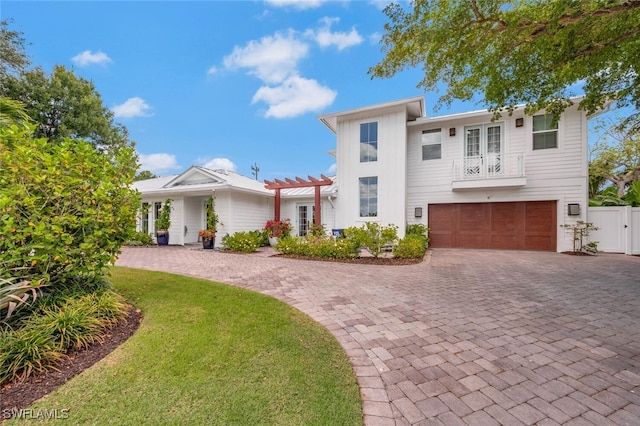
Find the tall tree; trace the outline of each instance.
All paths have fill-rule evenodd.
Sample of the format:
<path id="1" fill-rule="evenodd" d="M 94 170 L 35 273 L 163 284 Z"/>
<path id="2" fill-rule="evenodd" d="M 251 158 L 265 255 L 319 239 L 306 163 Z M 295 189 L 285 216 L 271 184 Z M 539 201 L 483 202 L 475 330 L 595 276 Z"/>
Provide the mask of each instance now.
<path id="1" fill-rule="evenodd" d="M 148 170 L 142 170 L 137 173 L 134 178 L 134 181 L 138 181 L 143 180 L 157 178 L 158 176 Z"/>
<path id="2" fill-rule="evenodd" d="M 6 20 L 0 20 L 0 79 L 12 74 L 16 74 L 25 69 L 29 64 L 29 60 L 25 50 L 25 40 L 20 32 L 9 29 L 9 22 Z"/>
<path id="3" fill-rule="evenodd" d="M 126 128 L 113 122 L 113 112 L 104 106 L 102 100 L 93 83 L 80 77 L 76 77 L 74 73 L 59 64 L 48 77 L 40 67 L 23 72 L 18 76 L 6 76 L 0 80 L 2 95 L 22 102 L 28 115 L 38 124 L 36 137 L 44 137 L 52 141 L 60 140 L 65 138 L 84 139 L 101 149 L 130 144 Z"/>
<path id="4" fill-rule="evenodd" d="M 636 181 L 640 181 L 640 131 L 618 124 L 611 127 L 604 135 L 603 139 L 596 144 L 592 152 L 592 159 L 589 166 L 590 181 L 609 181 L 617 188 L 617 197 L 622 198 L 630 184 Z"/>
<path id="5" fill-rule="evenodd" d="M 523 0 L 502 1 L 494 0 L 461 0 L 455 1 L 419 0 L 411 2 L 412 10 L 405 10 L 400 4 L 392 4 L 384 10 L 391 21 L 385 25 L 385 33 L 382 39 L 385 58 L 369 70 L 371 77 L 389 77 L 406 68 L 422 65 L 425 75 L 419 86 L 427 90 L 437 90 L 440 82 L 447 84 L 446 92 L 439 99 L 438 105 L 448 105 L 455 99 L 470 100 L 478 93 L 483 94 L 483 101 L 493 112 L 511 111 L 516 104 L 527 103 L 526 112 L 531 113 L 544 108 L 557 116 L 572 102 L 568 99 L 576 93 L 572 86 L 584 83 L 584 97 L 579 106 L 588 113 L 594 113 L 612 99 L 619 107 L 640 105 L 640 1 L 600 0 L 567 1 Z M 640 127 L 640 118 L 637 112 L 633 116 L 634 124 Z"/>

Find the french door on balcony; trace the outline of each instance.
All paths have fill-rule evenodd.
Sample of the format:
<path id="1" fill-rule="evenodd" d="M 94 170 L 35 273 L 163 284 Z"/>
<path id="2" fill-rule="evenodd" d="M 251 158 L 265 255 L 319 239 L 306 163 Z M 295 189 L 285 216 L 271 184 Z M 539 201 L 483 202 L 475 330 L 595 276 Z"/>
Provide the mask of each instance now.
<path id="1" fill-rule="evenodd" d="M 476 177 L 481 178 L 498 176 L 502 175 L 503 170 L 502 163 L 503 138 L 504 128 L 503 123 L 492 123 L 475 126 L 469 126 L 465 128 L 465 144 L 464 151 L 465 155 L 464 178 L 471 178 Z"/>

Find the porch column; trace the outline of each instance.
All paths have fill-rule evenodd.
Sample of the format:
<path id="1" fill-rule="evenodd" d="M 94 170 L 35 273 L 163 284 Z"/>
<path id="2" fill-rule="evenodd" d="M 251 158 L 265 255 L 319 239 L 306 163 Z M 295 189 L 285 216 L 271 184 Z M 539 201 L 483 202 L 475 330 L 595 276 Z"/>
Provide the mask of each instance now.
<path id="1" fill-rule="evenodd" d="M 275 196 L 274 215 L 274 219 L 279 221 L 280 217 L 281 191 L 278 187 L 276 190 Z"/>
<path id="2" fill-rule="evenodd" d="M 320 225 L 322 224 L 321 219 L 321 205 L 320 190 L 320 186 L 315 186 L 315 203 L 314 224 L 316 225 Z"/>

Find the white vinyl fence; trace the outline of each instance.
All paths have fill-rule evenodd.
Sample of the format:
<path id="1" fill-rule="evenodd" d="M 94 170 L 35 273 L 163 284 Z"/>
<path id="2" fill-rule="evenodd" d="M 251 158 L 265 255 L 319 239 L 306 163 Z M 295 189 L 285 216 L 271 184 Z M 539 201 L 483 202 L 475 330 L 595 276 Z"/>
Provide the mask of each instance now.
<path id="1" fill-rule="evenodd" d="M 640 255 L 640 208 L 634 208 L 626 206 L 618 206 L 616 207 L 588 207 L 588 222 L 599 228 L 599 230 L 590 232 L 589 241 L 598 241 L 598 250 L 605 252 L 618 253 L 623 253 L 631 255 Z"/>

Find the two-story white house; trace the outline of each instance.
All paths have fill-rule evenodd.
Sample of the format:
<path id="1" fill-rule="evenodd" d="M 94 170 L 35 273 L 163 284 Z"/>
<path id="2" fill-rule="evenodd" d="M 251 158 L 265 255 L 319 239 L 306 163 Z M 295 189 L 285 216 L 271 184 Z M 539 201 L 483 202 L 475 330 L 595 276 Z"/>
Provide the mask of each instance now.
<path id="1" fill-rule="evenodd" d="M 586 219 L 588 200 L 588 165 L 587 116 L 575 106 L 566 110 L 557 124 L 543 112 L 529 117 L 520 109 L 495 121 L 488 110 L 426 118 L 423 96 L 406 99 L 318 116 L 320 120 L 335 134 L 338 195 L 335 200 L 334 227 L 343 228 L 370 221 L 397 225 L 403 236 L 406 224 L 423 223 L 430 228 L 431 247 L 489 248 L 506 249 L 564 251 L 572 249 L 572 236 L 562 225 Z"/>

